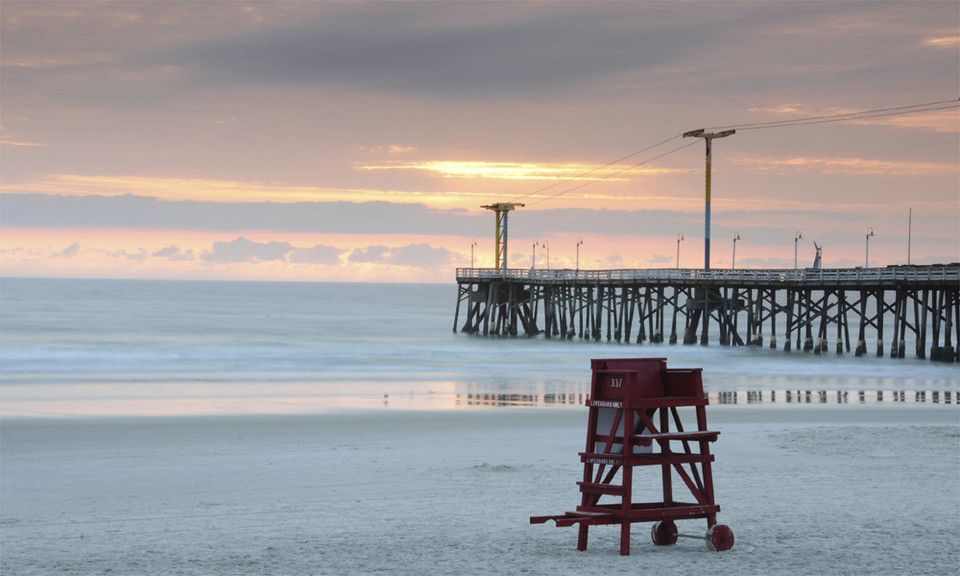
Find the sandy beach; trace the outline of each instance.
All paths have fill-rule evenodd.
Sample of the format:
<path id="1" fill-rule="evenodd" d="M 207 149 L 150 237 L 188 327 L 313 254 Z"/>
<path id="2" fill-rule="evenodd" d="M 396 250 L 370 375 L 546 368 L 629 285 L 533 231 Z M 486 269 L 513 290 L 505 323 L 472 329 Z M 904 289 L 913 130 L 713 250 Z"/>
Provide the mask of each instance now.
<path id="1" fill-rule="evenodd" d="M 592 528 L 589 550 L 576 552 L 576 529 L 529 524 L 529 516 L 561 513 L 575 507 L 587 409 L 575 407 L 451 410 L 443 411 L 361 410 L 319 415 L 34 419 L 6 418 L 2 423 L 2 565 L 3 575 L 58 574 L 664 574 L 956 574 L 960 564 L 960 428 L 957 406 L 710 406 L 710 427 L 721 431 L 714 470 L 720 521 L 735 530 L 736 546 L 726 553 L 709 552 L 702 542 L 682 539 L 675 547 L 654 547 L 650 541 L 648 524 L 634 524 L 631 557 L 619 557 L 616 527 Z M 703 532 L 704 521 L 679 522 L 683 532 Z"/>

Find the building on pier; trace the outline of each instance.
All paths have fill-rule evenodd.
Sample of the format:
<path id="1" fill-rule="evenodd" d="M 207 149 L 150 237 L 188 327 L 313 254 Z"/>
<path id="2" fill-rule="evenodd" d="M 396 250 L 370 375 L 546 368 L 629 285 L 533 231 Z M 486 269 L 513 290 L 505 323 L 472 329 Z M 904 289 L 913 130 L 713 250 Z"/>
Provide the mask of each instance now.
<path id="1" fill-rule="evenodd" d="M 891 266 L 883 268 L 827 269 L 702 270 L 698 269 L 564 270 L 458 268 L 457 272 L 458 296 L 453 331 L 494 336 L 541 336 L 549 338 L 634 342 L 770 346 L 821 354 L 827 352 L 884 355 L 888 346 L 890 357 L 903 358 L 909 341 L 916 357 L 948 362 L 960 361 L 957 344 L 960 340 L 960 264 L 919 266 Z"/>

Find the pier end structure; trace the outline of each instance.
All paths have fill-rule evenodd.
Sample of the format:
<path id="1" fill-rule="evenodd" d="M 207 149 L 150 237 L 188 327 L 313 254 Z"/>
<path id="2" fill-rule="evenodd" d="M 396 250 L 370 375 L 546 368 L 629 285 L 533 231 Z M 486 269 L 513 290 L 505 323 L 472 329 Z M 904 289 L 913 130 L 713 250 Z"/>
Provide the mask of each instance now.
<path id="1" fill-rule="evenodd" d="M 462 268 L 457 270 L 458 296 L 453 331 L 491 336 L 539 336 L 551 338 L 644 343 L 747 345 L 803 351 L 819 355 L 828 352 L 885 355 L 904 359 L 909 341 L 915 358 L 949 362 L 960 362 L 960 264 L 918 266 L 892 266 L 881 268 L 825 269 L 706 270 L 692 269 L 573 270 L 495 269 Z"/>
<path id="2" fill-rule="evenodd" d="M 495 245 L 496 249 L 495 256 L 495 264 L 494 269 L 501 270 L 505 273 L 507 270 L 508 248 L 508 218 L 509 212 L 519 207 L 523 207 L 524 203 L 494 203 L 496 204 L 482 206 L 482 208 L 495 212 Z"/>

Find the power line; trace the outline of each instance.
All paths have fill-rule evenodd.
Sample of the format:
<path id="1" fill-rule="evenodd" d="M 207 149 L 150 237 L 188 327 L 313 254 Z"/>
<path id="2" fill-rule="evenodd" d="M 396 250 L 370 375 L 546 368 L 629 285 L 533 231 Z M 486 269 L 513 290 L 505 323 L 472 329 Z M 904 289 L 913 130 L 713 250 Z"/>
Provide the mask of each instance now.
<path id="1" fill-rule="evenodd" d="M 656 144 L 647 147 L 587 171 L 583 173 L 561 181 L 556 182 L 547 186 L 511 200 L 513 202 L 538 194 L 550 189 L 582 178 L 612 165 L 618 164 L 623 161 L 663 145 L 673 140 L 680 138 L 680 134 L 666 139 Z M 622 170 L 616 173 L 607 175 L 589 182 L 592 183 L 623 172 L 626 170 Z"/>
<path id="2" fill-rule="evenodd" d="M 914 105 L 876 109 L 831 115 L 826 115 L 759 123 L 713 127 L 707 129 L 711 130 L 725 128 L 731 128 L 739 130 L 749 130 L 786 127 L 811 124 L 816 124 L 857 120 L 940 110 L 960 107 L 960 99 L 955 99 Z"/>
<path id="3" fill-rule="evenodd" d="M 824 115 L 769 122 L 710 127 L 703 130 L 720 130 L 724 129 L 751 130 L 778 128 L 858 120 L 941 110 L 960 107 L 960 98 L 921 104 L 884 108 L 831 115 Z M 683 136 L 679 134 L 567 179 L 559 181 L 511 200 L 515 202 L 539 194 L 556 187 L 578 180 L 623 161 L 654 149 Z M 651 158 L 570 188 L 528 204 L 532 206 L 582 188 L 675 153 L 696 143 L 692 142 Z"/>
<path id="4" fill-rule="evenodd" d="M 621 174 L 627 171 L 662 158 L 698 143 L 696 140 L 687 144 L 678 147 L 649 159 L 626 167 L 620 170 L 603 176 L 590 181 L 585 182 L 579 185 L 533 202 L 527 205 L 532 206 L 540 203 L 579 189 L 602 180 Z M 666 142 L 679 137 L 677 136 L 663 142 Z"/>
<path id="5" fill-rule="evenodd" d="M 807 125 L 829 123 L 833 122 L 850 121 L 873 118 L 896 116 L 912 113 L 921 112 L 926 112 L 953 108 L 957 108 L 957 105 L 947 105 L 939 107 L 918 110 L 914 110 L 906 112 L 892 112 L 871 114 L 848 118 L 828 119 L 816 121 L 799 121 L 772 126 L 760 126 L 743 128 L 742 130 L 753 130 L 767 128 L 787 127 Z"/>

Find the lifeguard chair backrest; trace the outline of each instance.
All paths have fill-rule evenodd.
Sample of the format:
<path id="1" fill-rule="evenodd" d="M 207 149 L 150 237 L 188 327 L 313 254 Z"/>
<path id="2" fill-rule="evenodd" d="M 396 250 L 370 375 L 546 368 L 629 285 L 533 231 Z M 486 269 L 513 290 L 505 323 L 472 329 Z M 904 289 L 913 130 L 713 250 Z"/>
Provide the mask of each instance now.
<path id="1" fill-rule="evenodd" d="M 662 374 L 666 369 L 666 358 L 630 358 L 626 359 L 591 359 L 592 374 L 591 399 L 597 401 L 623 402 L 641 398 L 662 397 L 664 393 Z"/>
<path id="2" fill-rule="evenodd" d="M 695 368 L 693 369 L 668 369 L 663 372 L 663 379 L 665 395 L 672 397 L 694 397 L 699 399 L 704 397 L 702 381 L 702 368 Z"/>

